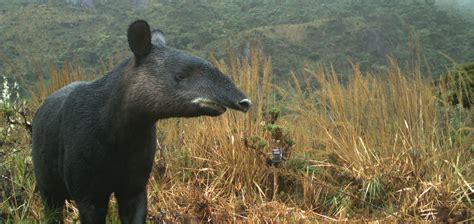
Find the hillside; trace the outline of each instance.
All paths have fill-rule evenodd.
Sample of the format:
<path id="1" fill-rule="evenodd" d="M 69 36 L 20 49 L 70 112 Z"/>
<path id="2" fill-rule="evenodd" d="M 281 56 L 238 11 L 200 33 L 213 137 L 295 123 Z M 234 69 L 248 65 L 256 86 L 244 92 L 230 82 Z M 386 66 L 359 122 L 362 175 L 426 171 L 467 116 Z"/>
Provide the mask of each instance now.
<path id="1" fill-rule="evenodd" d="M 459 62 L 474 58 L 474 41 L 468 37 L 474 34 L 474 23 L 470 22 L 465 18 L 452 15 L 434 8 L 422 7 L 407 11 L 395 4 L 394 6 L 378 7 L 351 12 L 347 8 L 324 15 L 308 22 L 282 24 L 259 27 L 243 31 L 231 37 L 208 44 L 208 49 L 218 48 L 223 49 L 230 45 L 234 51 L 255 42 L 274 58 L 277 72 L 284 75 L 289 69 L 294 69 L 304 64 L 333 64 L 337 68 L 344 67 L 349 60 L 360 63 L 363 69 L 386 69 L 387 63 L 387 55 L 394 56 L 406 65 L 418 60 L 425 62 L 437 73 L 445 68 L 450 62 L 446 55 Z M 415 18 L 420 14 L 424 14 L 423 18 Z"/>
<path id="2" fill-rule="evenodd" d="M 45 71 L 50 61 L 57 66 L 66 61 L 77 60 L 89 71 L 95 70 L 118 54 L 126 58 L 128 50 L 126 46 L 125 30 L 129 22 L 137 18 L 148 19 L 153 26 L 161 28 L 167 35 L 169 45 L 191 51 L 206 58 L 211 51 L 219 57 L 225 57 L 229 51 L 243 55 L 251 44 L 255 44 L 273 57 L 276 76 L 285 80 L 289 71 L 301 68 L 303 64 L 307 66 L 332 63 L 337 69 L 342 70 L 349 60 L 361 63 L 362 69 L 386 69 L 386 55 L 393 55 L 407 66 L 417 59 L 439 74 L 451 61 L 462 62 L 474 59 L 474 23 L 454 10 L 443 10 L 424 1 L 398 1 L 397 3 L 375 0 L 371 3 L 346 1 L 261 1 L 234 1 L 230 3 L 219 1 L 172 1 L 148 2 L 146 7 L 135 9 L 127 2 L 121 0 L 112 5 L 109 1 L 98 2 L 94 8 L 71 7 L 60 3 L 45 4 L 26 2 L 20 4 L 2 2 L 0 18 L 0 73 L 6 76 L 20 75 L 23 79 L 34 81 L 39 69 Z"/>

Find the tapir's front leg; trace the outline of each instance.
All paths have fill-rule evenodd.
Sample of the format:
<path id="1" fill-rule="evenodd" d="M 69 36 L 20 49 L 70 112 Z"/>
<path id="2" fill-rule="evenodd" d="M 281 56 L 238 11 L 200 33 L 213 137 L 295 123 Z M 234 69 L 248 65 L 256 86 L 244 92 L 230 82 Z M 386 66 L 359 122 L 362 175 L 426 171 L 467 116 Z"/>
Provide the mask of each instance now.
<path id="1" fill-rule="evenodd" d="M 116 198 L 118 203 L 119 209 L 120 218 L 123 224 L 132 224 L 145 223 L 145 220 L 147 212 L 147 193 L 145 188 L 144 190 L 136 194 L 126 194 L 116 193 Z"/>
<path id="2" fill-rule="evenodd" d="M 82 224 L 100 224 L 105 223 L 106 219 L 107 212 L 109 200 L 109 195 L 102 196 L 97 196 L 91 199 L 83 199 L 75 200 L 79 211 L 80 219 Z"/>

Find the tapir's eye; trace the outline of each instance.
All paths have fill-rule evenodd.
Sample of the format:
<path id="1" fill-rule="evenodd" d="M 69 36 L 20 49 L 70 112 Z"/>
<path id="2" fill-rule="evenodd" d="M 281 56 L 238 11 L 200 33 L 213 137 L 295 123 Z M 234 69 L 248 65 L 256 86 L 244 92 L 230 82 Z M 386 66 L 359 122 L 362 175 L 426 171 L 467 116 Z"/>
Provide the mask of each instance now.
<path id="1" fill-rule="evenodd" d="M 203 74 L 204 72 L 204 68 L 200 66 L 191 66 L 187 67 L 181 71 L 176 75 L 176 80 L 179 81 L 189 78 L 196 75 Z"/>
<path id="2" fill-rule="evenodd" d="M 175 78 L 176 78 L 177 81 L 180 81 L 188 78 L 192 76 L 193 73 L 191 69 L 185 69 L 183 70 L 177 74 Z"/>
<path id="3" fill-rule="evenodd" d="M 177 81 L 180 81 L 190 77 L 190 74 L 188 73 L 180 73 L 176 75 L 176 77 Z"/>

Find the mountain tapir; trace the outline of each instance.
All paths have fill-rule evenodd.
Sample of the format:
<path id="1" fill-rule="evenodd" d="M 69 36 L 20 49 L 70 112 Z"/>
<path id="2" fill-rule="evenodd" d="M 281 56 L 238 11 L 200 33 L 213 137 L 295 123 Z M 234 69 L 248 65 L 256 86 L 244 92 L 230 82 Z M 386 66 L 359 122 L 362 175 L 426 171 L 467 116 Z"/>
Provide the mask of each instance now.
<path id="1" fill-rule="evenodd" d="M 155 123 L 160 119 L 175 117 L 217 116 L 225 112 L 227 107 L 247 113 L 252 103 L 235 85 L 232 80 L 207 61 L 182 51 L 166 46 L 164 35 L 160 30 L 152 31 L 147 21 L 137 20 L 130 25 L 127 32 L 128 44 L 134 55 L 97 80 L 74 82 L 64 87 L 49 96 L 39 108 L 33 119 L 33 142 L 32 151 L 34 171 L 39 192 L 50 221 L 62 222 L 65 199 L 74 199 L 79 211 L 81 223 L 105 223 L 110 194 L 114 193 L 118 204 L 119 213 L 122 223 L 145 223 L 147 211 L 147 183 L 154 159 L 156 143 Z"/>

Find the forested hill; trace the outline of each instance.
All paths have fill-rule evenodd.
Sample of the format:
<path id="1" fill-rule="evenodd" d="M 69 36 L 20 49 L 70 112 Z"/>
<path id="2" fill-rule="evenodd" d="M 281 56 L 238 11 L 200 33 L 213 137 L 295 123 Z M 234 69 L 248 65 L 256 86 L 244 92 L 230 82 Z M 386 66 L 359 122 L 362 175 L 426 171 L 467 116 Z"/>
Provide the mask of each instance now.
<path id="1" fill-rule="evenodd" d="M 250 45 L 255 44 L 272 57 L 276 75 L 280 79 L 286 77 L 291 70 L 299 70 L 304 66 L 332 63 L 338 70 L 347 65 L 348 60 L 360 63 L 362 69 L 386 69 L 386 55 L 393 55 L 403 64 L 409 65 L 415 60 L 431 65 L 436 73 L 441 71 L 453 60 L 460 63 L 474 59 L 474 15 L 471 4 L 465 1 L 405 0 L 392 1 L 388 0 L 251 0 L 241 1 L 205 0 L 184 1 L 134 0 L 0 0 L 0 75 L 9 76 L 20 75 L 27 80 L 35 80 L 35 67 L 47 68 L 49 62 L 59 65 L 65 61 L 78 60 L 83 66 L 92 71 L 118 53 L 125 56 L 128 48 L 125 35 L 128 24 L 136 18 L 147 19 L 154 27 L 162 29 L 166 34 L 169 45 L 207 57 L 209 52 L 214 52 L 219 58 L 231 51 L 239 55 L 246 55 Z"/>

